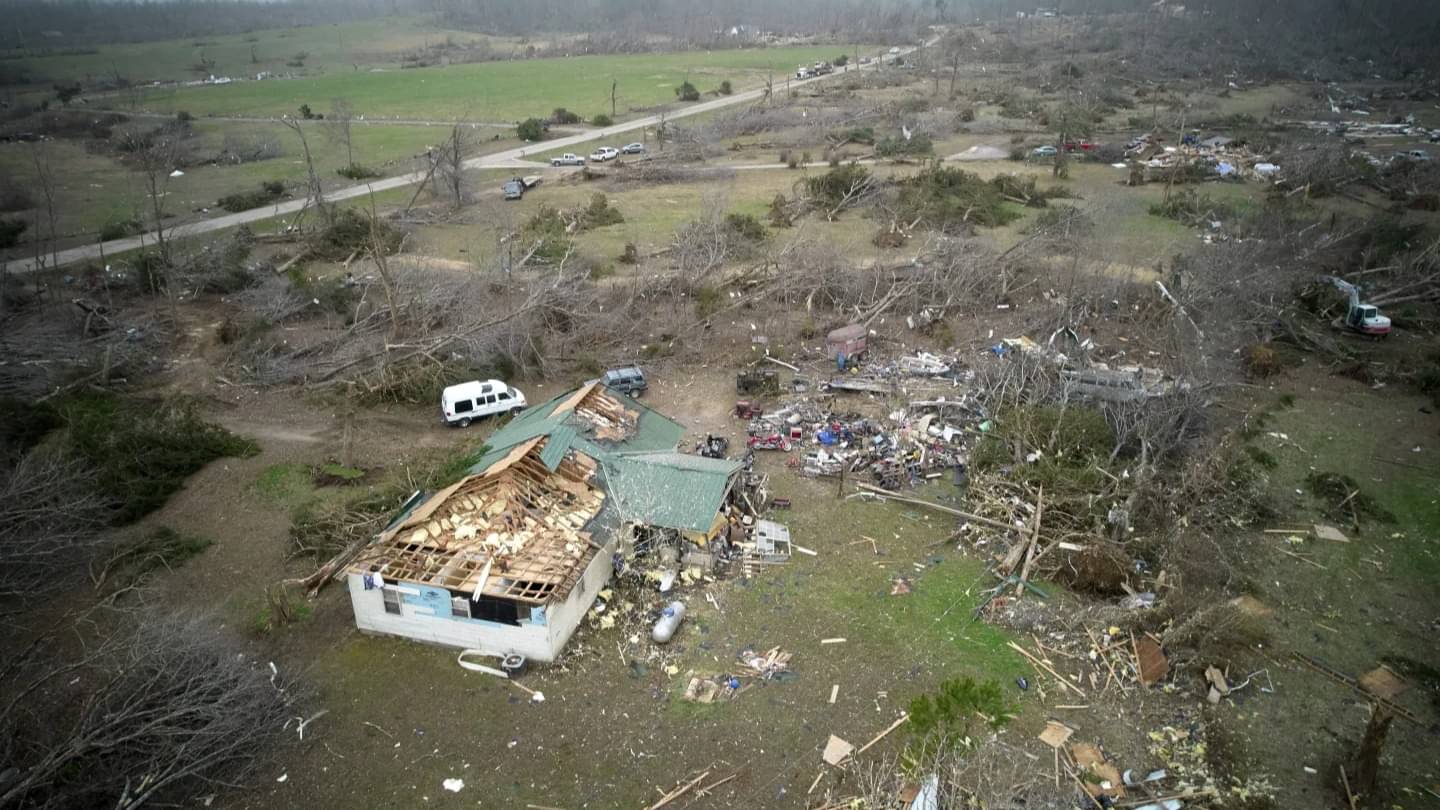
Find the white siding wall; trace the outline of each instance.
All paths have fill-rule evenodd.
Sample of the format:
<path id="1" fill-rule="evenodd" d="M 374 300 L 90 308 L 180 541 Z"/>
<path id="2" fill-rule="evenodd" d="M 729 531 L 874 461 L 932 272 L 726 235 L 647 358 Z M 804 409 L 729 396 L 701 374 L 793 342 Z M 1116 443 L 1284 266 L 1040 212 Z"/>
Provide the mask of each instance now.
<path id="1" fill-rule="evenodd" d="M 523 623 L 519 626 L 435 616 L 416 606 L 402 602 L 400 615 L 386 613 L 381 589 L 365 590 L 361 575 L 352 573 L 346 577 L 357 628 L 365 632 L 391 635 L 457 648 L 478 649 L 491 654 L 519 653 L 536 662 L 549 662 L 555 658 L 583 619 L 598 592 L 608 581 L 612 573 L 610 548 L 596 554 L 567 600 L 545 607 L 545 625 Z M 399 588 L 415 587 L 396 582 Z"/>
<path id="2" fill-rule="evenodd" d="M 548 628 L 551 634 L 550 643 L 554 652 L 551 657 L 543 660 L 552 660 L 564 646 L 594 602 L 597 593 L 602 589 L 612 576 L 613 568 L 611 560 L 613 545 L 606 545 L 604 549 L 599 551 L 565 601 L 548 607 L 547 612 Z"/>

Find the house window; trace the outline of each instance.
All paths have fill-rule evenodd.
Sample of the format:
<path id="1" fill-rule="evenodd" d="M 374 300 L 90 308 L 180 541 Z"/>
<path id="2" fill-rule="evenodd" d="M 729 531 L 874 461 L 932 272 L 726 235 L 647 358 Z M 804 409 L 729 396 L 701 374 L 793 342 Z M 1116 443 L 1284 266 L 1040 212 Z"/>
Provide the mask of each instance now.
<path id="1" fill-rule="evenodd" d="M 471 618 L 511 625 L 519 625 L 522 618 L 529 619 L 529 605 L 523 606 L 511 600 L 486 596 L 482 595 L 480 599 L 471 605 Z"/>
<path id="2" fill-rule="evenodd" d="M 463 413 L 470 412 L 473 408 L 473 404 L 472 400 L 460 400 L 455 403 L 454 410 L 457 413 Z"/>
<path id="3" fill-rule="evenodd" d="M 398 590 L 391 588 L 383 588 L 382 591 L 385 612 L 390 614 L 401 615 L 401 597 Z"/>
<path id="4" fill-rule="evenodd" d="M 451 598 L 451 613 L 452 617 L 469 619 L 471 617 L 469 605 L 470 600 L 463 596 L 460 596 Z"/>

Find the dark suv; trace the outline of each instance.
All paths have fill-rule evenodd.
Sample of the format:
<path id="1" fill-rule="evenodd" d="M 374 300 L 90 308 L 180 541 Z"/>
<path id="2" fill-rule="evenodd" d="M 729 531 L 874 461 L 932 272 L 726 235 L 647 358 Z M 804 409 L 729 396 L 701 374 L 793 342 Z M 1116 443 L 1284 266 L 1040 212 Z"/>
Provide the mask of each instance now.
<path id="1" fill-rule="evenodd" d="M 647 381 L 643 370 L 636 366 L 607 370 L 600 379 L 601 383 L 609 388 L 637 397 L 647 388 Z"/>

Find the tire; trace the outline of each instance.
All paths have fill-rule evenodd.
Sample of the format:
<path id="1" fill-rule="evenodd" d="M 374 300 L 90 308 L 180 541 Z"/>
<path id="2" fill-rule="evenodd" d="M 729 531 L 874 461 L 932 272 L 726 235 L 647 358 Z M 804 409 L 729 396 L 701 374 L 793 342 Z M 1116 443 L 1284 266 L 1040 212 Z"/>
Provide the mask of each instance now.
<path id="1" fill-rule="evenodd" d="M 473 421 L 469 418 L 463 418 L 455 424 L 460 428 L 468 428 Z"/>
<path id="2" fill-rule="evenodd" d="M 525 409 L 520 406 L 516 406 L 509 409 L 509 414 L 513 417 L 518 415 Z"/>

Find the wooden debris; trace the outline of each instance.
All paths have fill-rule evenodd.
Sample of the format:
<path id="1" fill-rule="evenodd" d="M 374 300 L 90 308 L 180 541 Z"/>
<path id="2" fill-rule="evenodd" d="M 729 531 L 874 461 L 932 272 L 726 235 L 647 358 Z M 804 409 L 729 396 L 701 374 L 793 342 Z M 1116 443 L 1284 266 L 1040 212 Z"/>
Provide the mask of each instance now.
<path id="1" fill-rule="evenodd" d="M 1317 539 L 1343 543 L 1349 543 L 1350 541 L 1348 537 L 1338 529 L 1332 526 L 1321 524 L 1314 524 L 1312 531 L 1313 536 Z"/>
<path id="2" fill-rule="evenodd" d="M 739 772 L 736 772 L 696 791 L 696 798 L 707 795 L 716 788 L 738 777 Z"/>
<path id="3" fill-rule="evenodd" d="M 1067 689 L 1074 692 L 1082 698 L 1086 698 L 1085 692 L 1068 679 L 1057 672 L 1049 665 L 1011 640 L 1007 645 L 1026 658 L 1041 671 L 1052 676 L 1063 686 Z"/>
<path id="4" fill-rule="evenodd" d="M 837 684 L 833 684 L 831 690 L 828 702 L 831 705 L 835 704 L 837 699 L 840 686 Z"/>
<path id="5" fill-rule="evenodd" d="M 1047 722 L 1046 728 L 1038 735 L 1038 739 L 1055 749 L 1059 749 L 1070 737 L 1075 730 L 1058 721 L 1051 720 Z"/>
<path id="6" fill-rule="evenodd" d="M 1091 797 L 1098 800 L 1102 794 L 1113 799 L 1124 799 L 1125 793 L 1120 772 L 1115 766 L 1107 761 L 1098 747 L 1090 743 L 1075 743 L 1070 745 L 1070 753 L 1078 768 L 1083 772 L 1088 772 L 1093 778 L 1079 780 L 1082 787 Z"/>
<path id="7" fill-rule="evenodd" d="M 860 482 L 856 482 L 855 486 L 862 490 L 880 495 L 887 499 L 928 508 L 948 514 L 957 516 L 969 521 L 1007 532 L 1015 529 L 1014 526 L 988 518 L 964 512 L 945 506 L 920 499 L 908 497 L 880 487 Z"/>
<path id="8" fill-rule="evenodd" d="M 1425 723 L 1412 712 L 1388 699 L 1371 693 L 1365 690 L 1358 680 L 1340 671 L 1333 668 L 1316 658 L 1297 652 L 1292 652 L 1293 657 L 1308 667 L 1371 698 L 1372 702 L 1379 704 L 1394 714 L 1403 718 L 1420 727 L 1424 727 Z"/>
<path id="9" fill-rule="evenodd" d="M 832 734 L 829 738 L 822 754 L 822 760 L 829 765 L 838 766 L 855 751 L 855 747 L 841 738 Z"/>
<path id="10" fill-rule="evenodd" d="M 1247 595 L 1241 595 L 1229 601 L 1230 605 L 1246 615 L 1262 618 L 1271 615 L 1274 611 L 1253 596 Z"/>
<path id="11" fill-rule="evenodd" d="M 1169 664 L 1160 645 L 1148 637 L 1143 637 L 1136 640 L 1135 644 L 1137 659 L 1137 669 L 1142 686 L 1148 687 L 1164 680 L 1169 671 Z"/>
<path id="12" fill-rule="evenodd" d="M 1409 689 L 1409 684 L 1402 679 L 1387 667 L 1381 666 L 1360 676 L 1357 681 L 1364 690 L 1374 695 L 1388 700 L 1397 697 Z"/>
<path id="13" fill-rule="evenodd" d="M 1208 702 L 1212 704 L 1218 704 L 1221 698 L 1229 695 L 1231 688 L 1222 671 L 1212 665 L 1207 667 L 1205 671 L 1205 677 L 1210 686 L 1207 697 Z"/>
<path id="14" fill-rule="evenodd" d="M 387 580 L 439 586 L 463 594 L 482 594 L 534 605 L 545 605 L 554 597 L 567 595 L 597 552 L 597 545 L 583 528 L 601 511 L 606 494 L 593 484 L 595 465 L 577 453 L 566 457 L 551 471 L 539 458 L 549 437 L 538 437 L 517 446 L 479 475 L 472 475 L 439 492 L 414 509 L 405 521 L 381 534 L 346 567 L 350 573 L 380 574 Z"/>
<path id="15" fill-rule="evenodd" d="M 825 645 L 843 643 L 848 639 L 841 637 L 836 638 L 829 638 L 820 640 L 820 644 Z"/>
<path id="16" fill-rule="evenodd" d="M 899 727 L 907 722 L 909 718 L 908 713 L 905 713 L 884 730 L 878 734 L 858 750 L 857 754 L 863 753 Z"/>
<path id="17" fill-rule="evenodd" d="M 682 786 L 666 794 L 658 801 L 654 804 L 650 805 L 646 810 L 658 810 L 688 792 L 709 775 L 711 771 L 706 770 L 696 778 Z"/>

